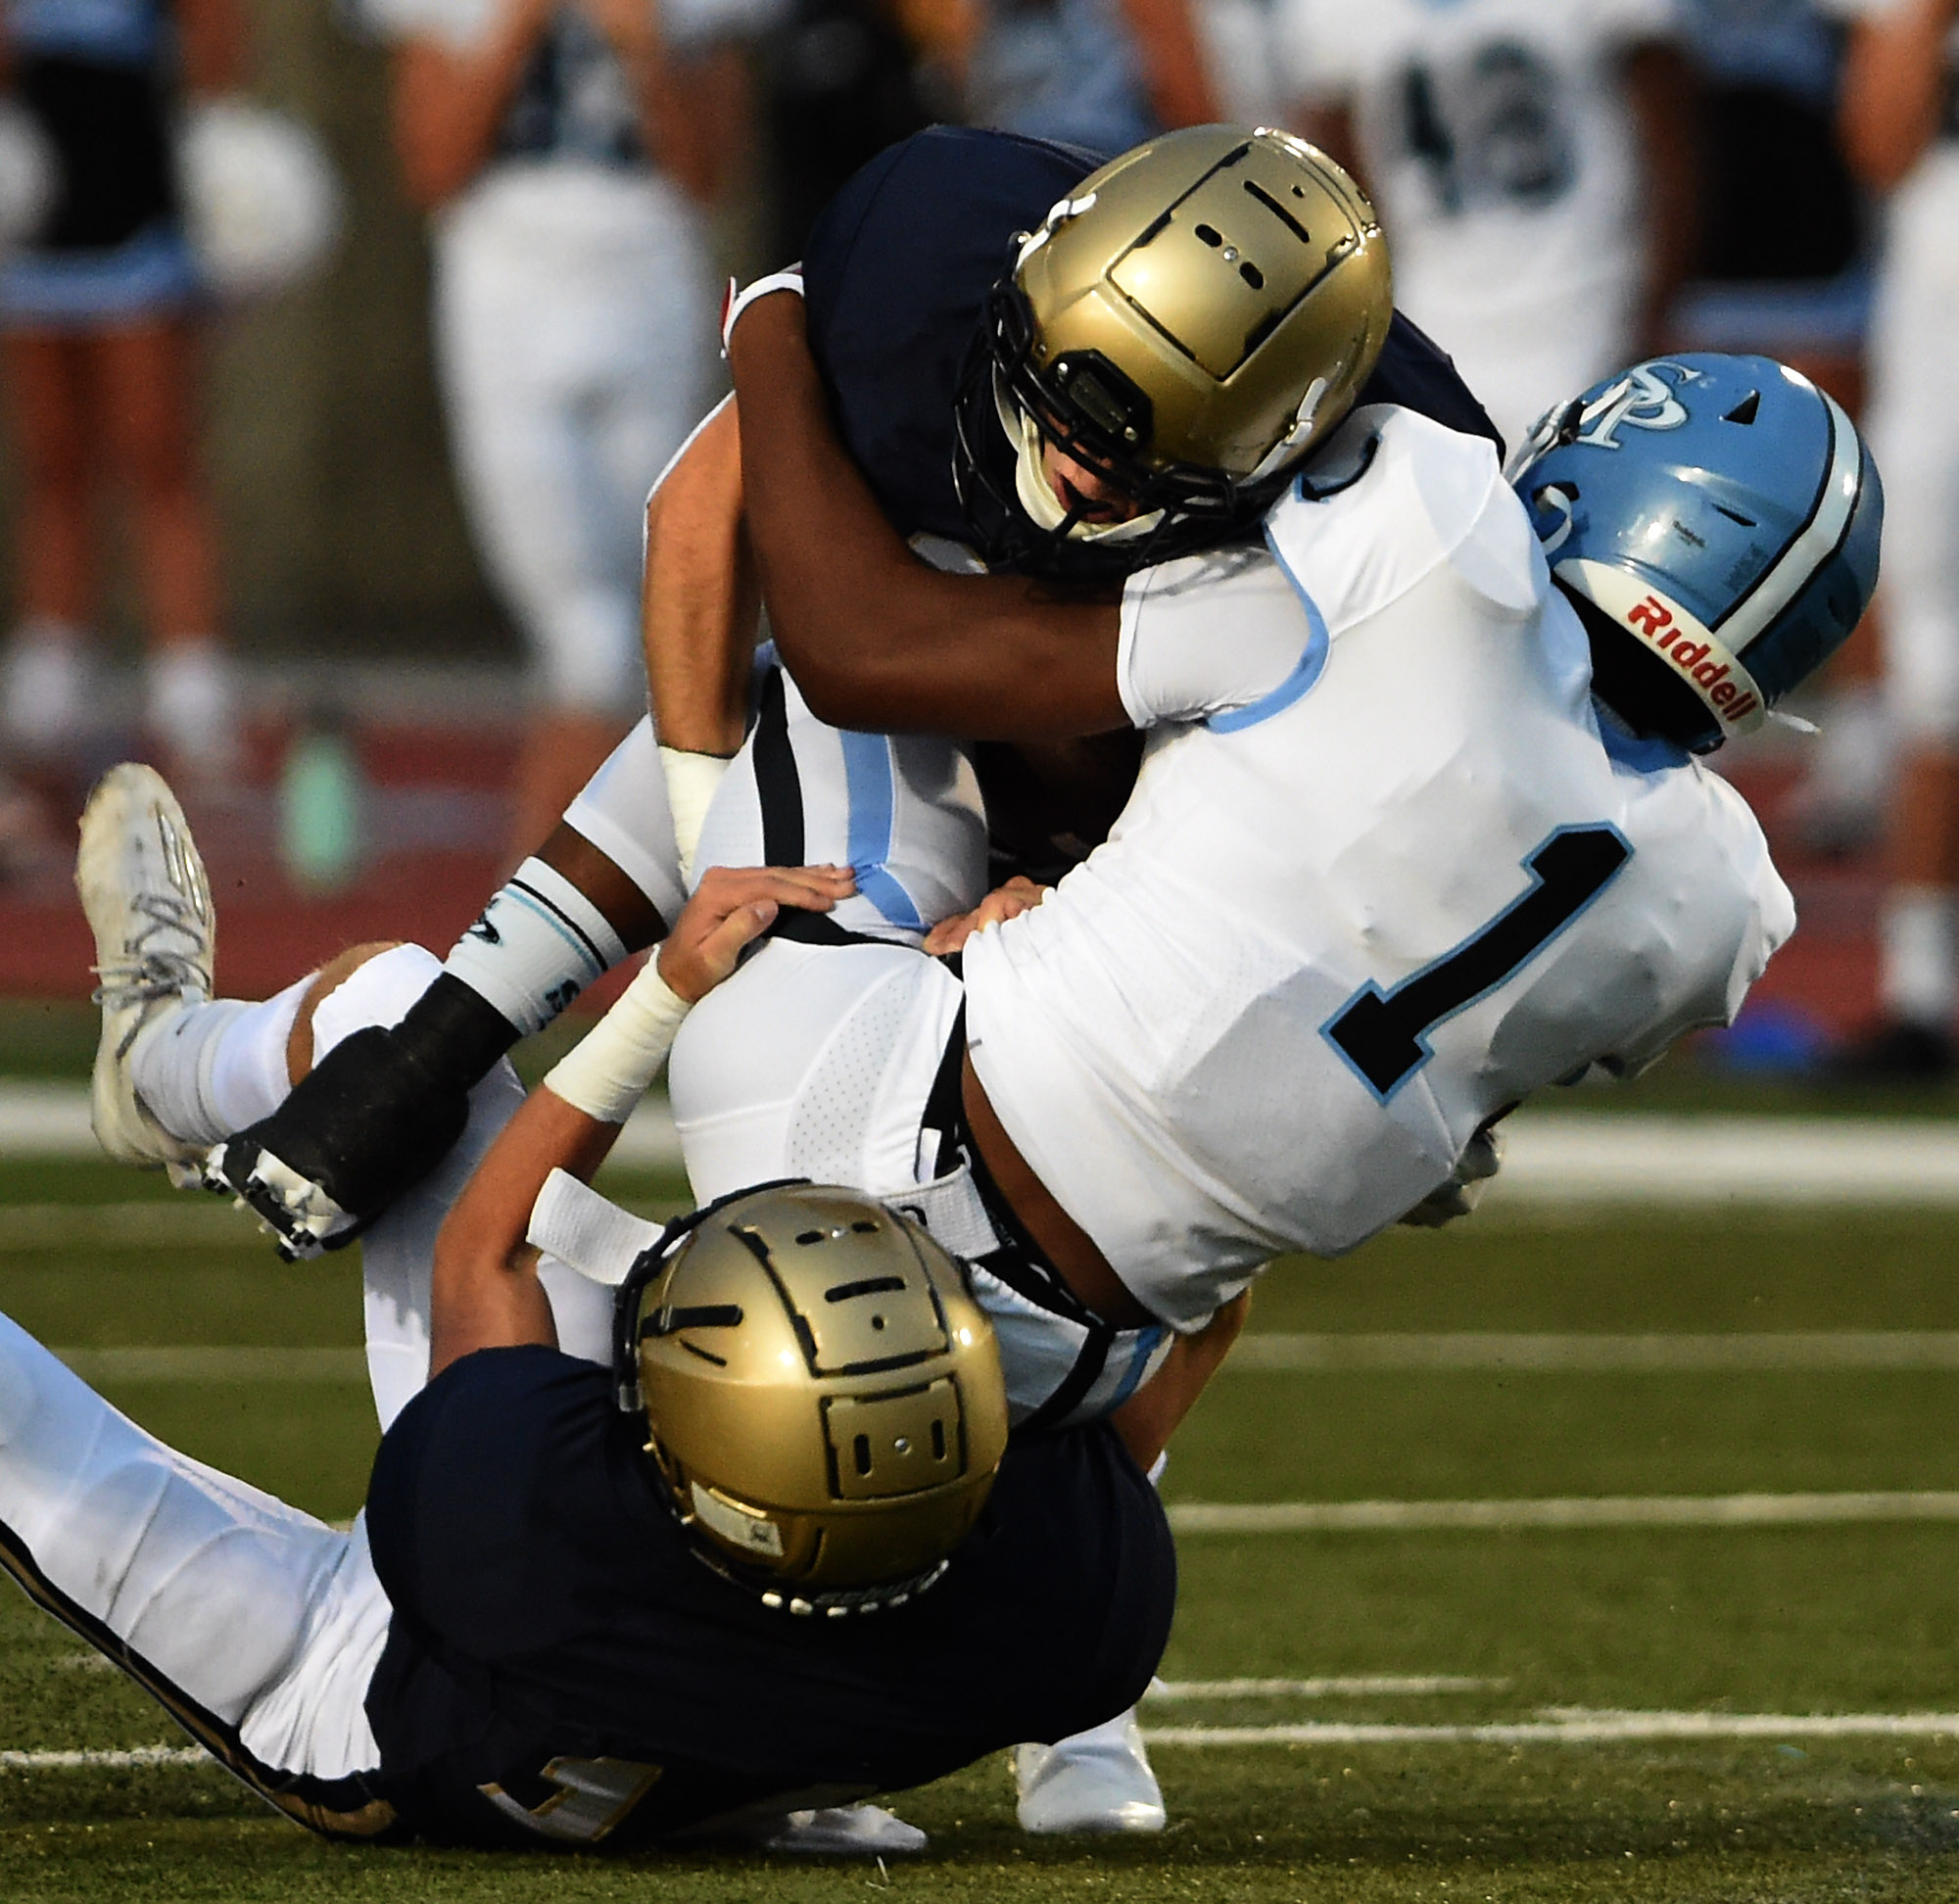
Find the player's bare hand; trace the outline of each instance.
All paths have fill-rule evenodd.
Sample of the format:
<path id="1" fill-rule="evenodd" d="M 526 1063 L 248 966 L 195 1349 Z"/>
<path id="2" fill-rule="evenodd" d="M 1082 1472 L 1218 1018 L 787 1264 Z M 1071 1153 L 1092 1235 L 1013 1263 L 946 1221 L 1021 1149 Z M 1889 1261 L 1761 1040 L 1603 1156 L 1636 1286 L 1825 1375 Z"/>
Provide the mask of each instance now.
<path id="1" fill-rule="evenodd" d="M 988 894 L 978 908 L 939 923 L 926 937 L 924 950 L 936 957 L 960 951 L 974 932 L 1039 907 L 1049 888 L 1019 875 Z"/>
<path id="2" fill-rule="evenodd" d="M 658 971 L 668 986 L 688 1003 L 694 1003 L 733 973 L 743 949 L 769 928 L 784 905 L 825 913 L 857 889 L 851 869 L 828 865 L 797 868 L 709 868 L 658 952 Z"/>

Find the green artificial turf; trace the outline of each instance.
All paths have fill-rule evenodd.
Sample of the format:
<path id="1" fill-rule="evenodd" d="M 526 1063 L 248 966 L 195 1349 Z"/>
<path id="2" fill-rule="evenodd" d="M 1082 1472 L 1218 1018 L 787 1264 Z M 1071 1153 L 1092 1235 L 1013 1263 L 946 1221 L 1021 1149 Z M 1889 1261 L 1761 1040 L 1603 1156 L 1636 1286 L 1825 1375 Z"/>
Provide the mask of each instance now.
<path id="1" fill-rule="evenodd" d="M 1155 1753 L 1175 1825 L 1163 1838 L 1104 1845 L 1029 1840 L 1015 1829 L 1008 1769 L 998 1760 L 898 1801 L 934 1838 L 929 1857 L 887 1869 L 704 1852 L 622 1862 L 336 1849 L 306 1837 L 208 1766 L 0 1771 L 0 1899 L 483 1899 L 860 1900 L 886 1892 L 928 1900 L 1477 1900 L 1959 1899 L 1959 1739 L 1768 1737 L 1679 1742 L 1161 1745 Z M 1257 1726 L 1314 1721 L 1450 1725 L 1531 1719 L 1553 1709 L 1823 1714 L 1959 1711 L 1959 1526 L 1872 1526 L 1185 1536 L 1180 1618 L 1164 1670 L 1171 1680 L 1438 1674 L 1480 1682 L 1465 1690 L 1196 1700 L 1145 1706 L 1147 1726 Z M 1959 1487 L 1959 1374 L 1453 1372 L 1225 1372 L 1176 1444 L 1166 1491 L 1172 1500 L 1317 1500 Z M 1398 1232 L 1340 1263 L 1282 1264 L 1260 1289 L 1254 1326 L 1294 1332 L 1959 1329 L 1959 1257 L 1949 1216 L 1834 1212 L 1803 1218 L 1478 1219 L 1440 1236 Z M 353 1261 L 282 1266 L 241 1221 L 232 1241 L 187 1236 L 176 1203 L 141 1244 L 14 1247 L 0 1209 L 0 1309 L 59 1347 L 357 1345 L 359 1290 Z M 333 1518 L 353 1512 L 375 1439 L 363 1389 L 353 1380 L 106 1383 L 118 1404 L 189 1451 Z M 17 1595 L 0 1594 L 0 1752 L 178 1744 L 161 1711 Z M 123 1204 L 166 1195 L 157 1181 L 86 1165 L 0 1166 L 0 1204 Z M 617 1178 L 620 1191 L 649 1209 L 681 1194 L 672 1180 Z"/>

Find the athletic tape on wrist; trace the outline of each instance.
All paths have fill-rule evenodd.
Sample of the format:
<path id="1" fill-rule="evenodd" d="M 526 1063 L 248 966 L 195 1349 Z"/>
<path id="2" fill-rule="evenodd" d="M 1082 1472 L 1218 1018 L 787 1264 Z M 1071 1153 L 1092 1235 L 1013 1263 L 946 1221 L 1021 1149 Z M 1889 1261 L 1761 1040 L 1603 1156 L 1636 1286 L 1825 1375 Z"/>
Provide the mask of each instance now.
<path id="1" fill-rule="evenodd" d="M 525 1036 L 549 1023 L 582 989 L 627 955 L 623 941 L 596 904 L 564 876 L 532 857 L 493 898 L 450 954 L 444 969 L 487 1001 Z"/>
<path id="2" fill-rule="evenodd" d="M 690 1006 L 668 987 L 652 958 L 598 1023 L 547 1076 L 544 1083 L 562 1101 L 599 1122 L 622 1125 L 659 1071 Z"/>
<path id="3" fill-rule="evenodd" d="M 715 793 L 732 761 L 720 756 L 678 749 L 662 745 L 658 747 L 683 880 L 691 880 L 704 820 Z"/>

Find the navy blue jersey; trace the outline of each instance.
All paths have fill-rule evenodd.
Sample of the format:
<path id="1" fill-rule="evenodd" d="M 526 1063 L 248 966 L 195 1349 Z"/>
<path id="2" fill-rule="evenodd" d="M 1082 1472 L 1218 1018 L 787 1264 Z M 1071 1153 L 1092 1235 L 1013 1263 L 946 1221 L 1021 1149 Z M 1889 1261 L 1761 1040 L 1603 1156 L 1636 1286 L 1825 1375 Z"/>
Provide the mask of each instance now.
<path id="1" fill-rule="evenodd" d="M 921 531 L 962 542 L 972 535 L 953 484 L 954 401 L 961 368 L 980 329 L 988 291 L 1010 268 L 1018 235 L 1030 230 L 1104 159 L 1100 154 L 995 131 L 940 126 L 891 146 L 857 173 L 833 200 L 811 232 L 803 260 L 809 342 L 832 400 L 840 435 L 892 522 L 906 535 Z M 1401 404 L 1461 432 L 1503 439 L 1445 353 L 1398 311 L 1378 364 L 1357 402 Z"/>
<path id="2" fill-rule="evenodd" d="M 939 1584 L 905 1608 L 835 1621 L 777 1612 L 699 1559 L 665 1502 L 636 1421 L 617 1410 L 606 1371 L 543 1347 L 481 1351 L 450 1368 L 405 1408 L 379 1451 L 367 1502 L 368 1540 L 396 1617 L 366 1705 L 382 1754 L 381 1785 L 406 1821 L 430 1839 L 491 1844 L 552 1841 L 631 1847 L 746 1808 L 833 1802 L 923 1783 L 1020 1739 L 1056 1739 L 1112 1716 L 1141 1695 L 1167 1639 L 1174 1598 L 1174 1556 L 1157 1497 L 1107 1427 L 1015 1444 L 981 1520 Z"/>

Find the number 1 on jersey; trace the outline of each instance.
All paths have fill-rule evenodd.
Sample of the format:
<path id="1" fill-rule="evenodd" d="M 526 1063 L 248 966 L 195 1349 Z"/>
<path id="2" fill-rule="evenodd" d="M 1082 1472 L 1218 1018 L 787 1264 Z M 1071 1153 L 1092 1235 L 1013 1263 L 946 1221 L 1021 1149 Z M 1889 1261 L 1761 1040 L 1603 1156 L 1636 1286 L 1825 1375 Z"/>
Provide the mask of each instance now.
<path id="1" fill-rule="evenodd" d="M 1433 1056 L 1428 1040 L 1435 1027 L 1503 984 L 1571 923 L 1604 888 L 1632 856 L 1632 848 L 1615 828 L 1604 823 L 1560 829 L 1523 860 L 1533 883 L 1514 902 L 1455 949 L 1387 990 L 1370 980 L 1322 1025 L 1323 1034 L 1384 1104 Z"/>

